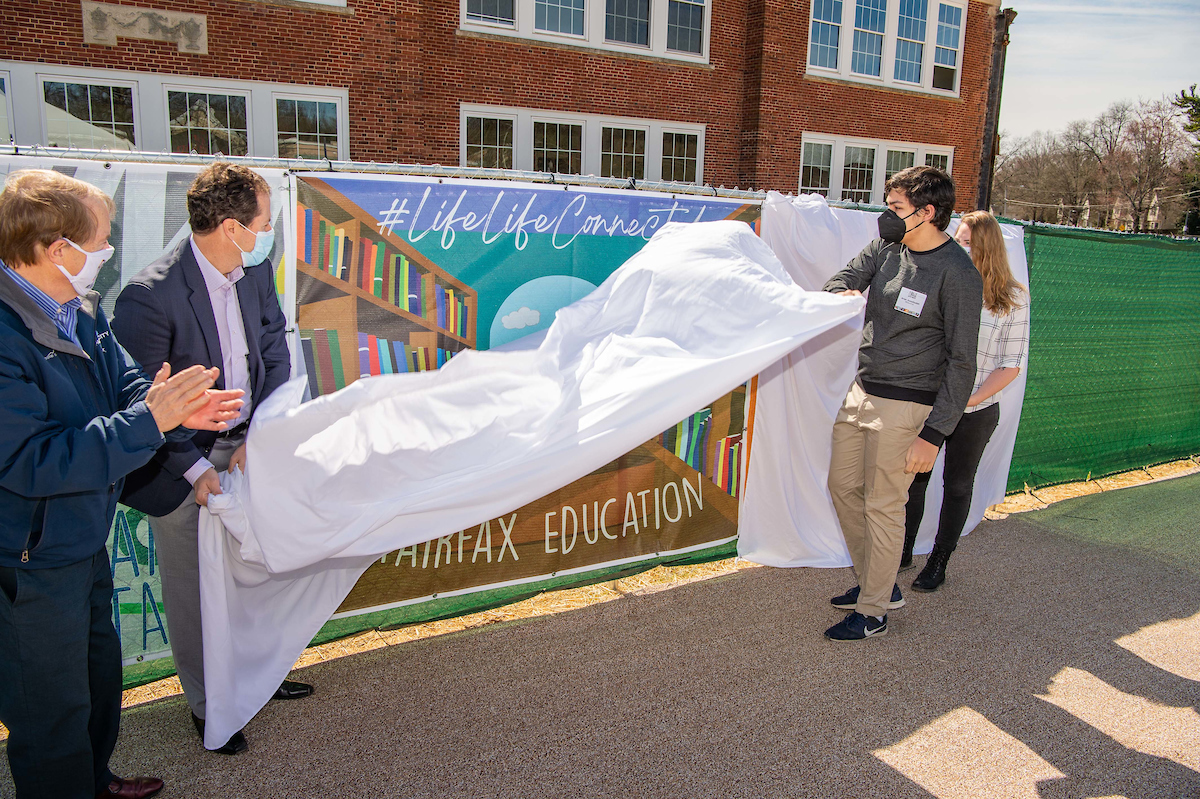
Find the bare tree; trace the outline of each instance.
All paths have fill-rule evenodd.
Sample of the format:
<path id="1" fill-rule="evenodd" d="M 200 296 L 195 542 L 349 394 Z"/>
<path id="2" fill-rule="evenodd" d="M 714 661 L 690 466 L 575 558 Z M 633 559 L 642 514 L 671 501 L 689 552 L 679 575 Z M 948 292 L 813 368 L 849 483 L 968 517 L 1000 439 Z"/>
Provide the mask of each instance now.
<path id="1" fill-rule="evenodd" d="M 1115 103 L 1079 132 L 1078 146 L 1091 157 L 1098 169 L 1106 190 L 1115 199 L 1123 200 L 1129 205 L 1133 232 L 1140 232 L 1156 196 L 1169 196 L 1180 193 L 1182 186 L 1181 168 L 1187 157 L 1188 144 L 1178 109 L 1166 100 L 1140 101 L 1137 105 L 1125 102 Z"/>

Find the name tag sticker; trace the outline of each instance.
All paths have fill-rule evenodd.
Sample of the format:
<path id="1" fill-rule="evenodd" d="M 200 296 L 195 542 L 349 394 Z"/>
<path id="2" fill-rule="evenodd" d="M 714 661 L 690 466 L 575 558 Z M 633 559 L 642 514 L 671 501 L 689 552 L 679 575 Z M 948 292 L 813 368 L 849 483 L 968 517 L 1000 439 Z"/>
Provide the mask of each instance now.
<path id="1" fill-rule="evenodd" d="M 927 295 L 908 288 L 902 288 L 895 305 L 894 309 L 913 317 L 919 317 L 923 308 Z"/>

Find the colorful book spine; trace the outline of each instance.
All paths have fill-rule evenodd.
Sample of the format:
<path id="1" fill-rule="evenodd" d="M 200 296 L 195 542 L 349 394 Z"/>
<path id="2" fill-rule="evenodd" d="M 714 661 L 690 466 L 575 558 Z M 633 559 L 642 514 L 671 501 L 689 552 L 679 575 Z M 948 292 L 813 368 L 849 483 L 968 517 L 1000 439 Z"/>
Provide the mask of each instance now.
<path id="1" fill-rule="evenodd" d="M 381 244 L 374 244 L 373 249 L 372 271 L 373 277 L 371 289 L 374 296 L 382 299 L 384 295 L 384 261 L 386 253 L 385 247 Z"/>
<path id="2" fill-rule="evenodd" d="M 359 373 L 359 378 L 369 377 L 371 374 L 368 351 L 369 343 L 369 339 L 368 334 L 358 331 Z"/>
<path id="3" fill-rule="evenodd" d="M 318 329 L 313 331 L 313 337 L 318 378 L 319 394 L 329 394 L 336 390 L 336 382 L 334 368 L 334 361 L 330 346 L 328 331 L 324 329 Z"/>
<path id="4" fill-rule="evenodd" d="M 369 373 L 372 375 L 378 375 L 382 374 L 382 367 L 379 359 L 378 340 L 376 336 L 372 335 L 368 335 L 368 347 Z"/>
<path id="5" fill-rule="evenodd" d="M 331 274 L 337 277 L 341 277 L 340 269 L 341 265 L 341 257 L 342 245 L 345 237 L 344 232 L 340 229 L 336 229 L 332 235 L 329 269 Z"/>
<path id="6" fill-rule="evenodd" d="M 387 303 L 394 305 L 394 281 L 393 277 L 394 267 L 394 260 L 387 255 L 386 248 L 381 247 L 383 258 L 382 276 L 380 297 Z"/>
<path id="7" fill-rule="evenodd" d="M 436 323 L 439 328 L 443 329 L 447 329 L 446 310 L 446 293 L 444 288 L 439 284 L 434 283 L 434 293 L 436 305 Z"/>
<path id="8" fill-rule="evenodd" d="M 406 258 L 404 266 L 404 271 L 407 278 L 408 291 L 407 304 L 407 310 L 415 315 L 424 317 L 422 302 L 423 288 L 423 283 L 418 270 Z"/>
<path id="9" fill-rule="evenodd" d="M 318 373 L 312 339 L 312 331 L 302 331 L 302 335 L 301 342 L 303 357 L 306 368 L 310 394 L 310 398 L 315 398 L 321 394 L 318 379 Z"/>
<path id="10" fill-rule="evenodd" d="M 406 373 L 412 371 L 410 366 L 408 353 L 406 345 L 402 342 L 393 342 L 392 345 L 395 355 L 396 369 L 397 373 Z"/>
<path id="11" fill-rule="evenodd" d="M 391 349 L 387 340 L 381 338 L 377 340 L 377 353 L 382 374 L 395 374 L 395 369 L 391 354 Z"/>
<path id="12" fill-rule="evenodd" d="M 343 367 L 343 360 L 337 330 L 327 330 L 327 334 L 329 342 L 329 348 L 331 356 L 333 373 L 333 379 L 335 390 L 343 388 L 347 385 Z"/>
<path id="13" fill-rule="evenodd" d="M 320 220 L 317 232 L 317 240 L 315 245 L 316 251 L 313 256 L 317 259 L 312 265 L 327 272 L 328 268 L 327 256 L 328 258 L 327 237 L 327 226 L 325 220 Z"/>
<path id="14" fill-rule="evenodd" d="M 460 336 L 462 336 L 465 340 L 468 336 L 468 318 L 470 310 L 466 302 L 464 300 L 461 322 Z"/>
<path id="15" fill-rule="evenodd" d="M 443 328 L 450 331 L 457 331 L 457 308 L 453 289 L 446 288 L 445 290 L 446 324 Z"/>
<path id="16" fill-rule="evenodd" d="M 297 238 L 296 240 L 298 257 L 307 263 L 311 263 L 307 250 L 310 245 L 310 238 L 307 234 L 310 229 L 311 215 L 309 211 L 299 206 L 297 208 L 296 231 Z"/>

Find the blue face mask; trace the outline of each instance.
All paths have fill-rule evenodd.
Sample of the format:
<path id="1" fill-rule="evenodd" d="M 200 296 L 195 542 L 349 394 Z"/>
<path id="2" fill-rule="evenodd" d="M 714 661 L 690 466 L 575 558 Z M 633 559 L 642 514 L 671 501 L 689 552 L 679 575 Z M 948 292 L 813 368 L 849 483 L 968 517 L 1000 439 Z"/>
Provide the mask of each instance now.
<path id="1" fill-rule="evenodd" d="M 272 250 L 274 245 L 274 228 L 268 231 L 255 233 L 256 242 L 251 251 L 245 251 L 234 241 L 235 246 L 241 251 L 243 266 L 248 268 L 259 264 L 265 261 Z M 234 219 L 240 226 L 249 231 L 243 224 Z"/>

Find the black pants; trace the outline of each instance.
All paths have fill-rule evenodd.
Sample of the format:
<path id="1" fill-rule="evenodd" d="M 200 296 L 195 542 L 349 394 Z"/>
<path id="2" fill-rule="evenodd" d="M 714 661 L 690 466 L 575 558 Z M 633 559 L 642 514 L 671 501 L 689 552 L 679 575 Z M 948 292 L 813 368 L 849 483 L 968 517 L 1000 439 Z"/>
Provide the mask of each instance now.
<path id="1" fill-rule="evenodd" d="M 943 477 L 944 491 L 935 548 L 951 551 L 955 549 L 970 511 L 975 476 L 985 448 L 998 424 L 1000 412 L 999 402 L 978 411 L 963 414 L 954 432 L 946 438 Z M 917 473 L 909 491 L 909 496 L 906 506 L 906 536 L 914 539 L 923 518 L 926 492 L 932 472 Z"/>
<path id="2" fill-rule="evenodd" d="M 7 754 L 18 799 L 90 799 L 114 777 L 107 767 L 119 730 L 122 683 L 121 645 L 113 624 L 113 589 L 108 552 L 103 548 L 92 557 L 69 566 L 41 569 L 0 568 L 0 720 L 9 730 Z"/>

